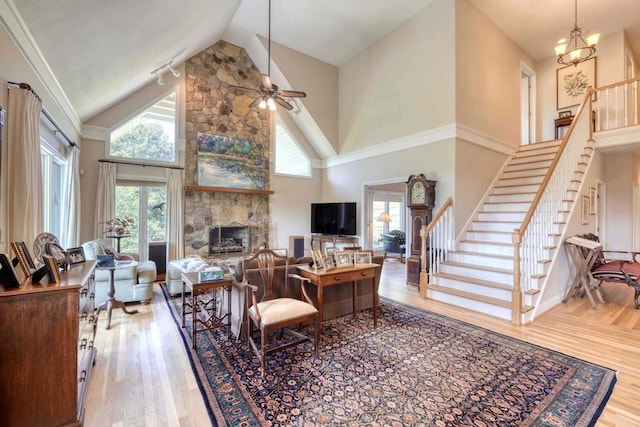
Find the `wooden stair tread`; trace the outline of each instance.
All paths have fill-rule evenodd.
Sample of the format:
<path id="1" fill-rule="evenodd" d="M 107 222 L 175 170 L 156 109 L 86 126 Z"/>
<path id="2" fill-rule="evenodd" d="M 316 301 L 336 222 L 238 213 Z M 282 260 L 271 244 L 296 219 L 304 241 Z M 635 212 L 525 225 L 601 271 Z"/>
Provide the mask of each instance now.
<path id="1" fill-rule="evenodd" d="M 511 302 L 475 294 L 469 292 L 443 287 L 436 285 L 429 284 L 428 289 L 462 297 L 473 300 L 509 309 L 511 308 Z"/>
<path id="2" fill-rule="evenodd" d="M 449 251 L 450 254 L 457 254 L 473 256 L 478 256 L 507 260 L 513 260 L 513 256 L 494 254 L 489 254 L 478 252 L 466 251 L 462 250 L 459 250 L 455 251 Z"/>
<path id="3" fill-rule="evenodd" d="M 500 268 L 481 265 L 464 263 L 457 261 L 443 261 L 441 264 L 472 269 L 490 272 L 501 273 L 508 274 L 514 271 L 511 269 L 504 269 Z"/>
<path id="4" fill-rule="evenodd" d="M 513 286 L 477 278 L 473 277 L 462 276 L 450 273 L 438 272 L 439 273 L 434 273 L 434 277 L 439 277 L 471 283 L 491 288 L 510 291 L 513 290 Z"/>

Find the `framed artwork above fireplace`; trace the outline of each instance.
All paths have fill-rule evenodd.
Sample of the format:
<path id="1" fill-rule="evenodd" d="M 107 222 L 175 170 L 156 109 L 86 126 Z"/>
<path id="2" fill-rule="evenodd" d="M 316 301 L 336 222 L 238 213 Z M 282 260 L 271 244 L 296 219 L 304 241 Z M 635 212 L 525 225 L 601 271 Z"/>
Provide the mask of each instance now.
<path id="1" fill-rule="evenodd" d="M 219 136 L 202 133 L 197 134 L 197 158 L 198 186 L 252 189 L 264 190 L 264 150 L 261 143 L 229 137 Z"/>

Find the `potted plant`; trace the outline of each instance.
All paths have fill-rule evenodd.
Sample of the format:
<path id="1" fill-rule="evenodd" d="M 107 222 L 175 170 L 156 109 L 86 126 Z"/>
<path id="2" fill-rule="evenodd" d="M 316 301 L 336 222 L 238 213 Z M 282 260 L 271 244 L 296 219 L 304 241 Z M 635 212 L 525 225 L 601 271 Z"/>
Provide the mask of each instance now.
<path id="1" fill-rule="evenodd" d="M 122 218 L 114 218 L 110 220 L 105 222 L 105 228 L 104 232 L 108 235 L 125 235 L 130 234 L 131 228 L 135 223 L 134 219 L 127 216 Z"/>

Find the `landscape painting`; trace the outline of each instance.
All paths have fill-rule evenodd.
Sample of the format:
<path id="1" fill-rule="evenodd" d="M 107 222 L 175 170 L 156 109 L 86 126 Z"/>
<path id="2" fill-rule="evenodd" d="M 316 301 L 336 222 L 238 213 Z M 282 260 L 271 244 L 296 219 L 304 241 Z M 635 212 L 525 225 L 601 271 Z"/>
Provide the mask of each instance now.
<path id="1" fill-rule="evenodd" d="M 213 135 L 198 132 L 197 140 L 198 154 L 198 185 L 202 186 L 251 189 L 264 189 L 263 170 L 263 149 L 262 144 L 252 141 Z"/>

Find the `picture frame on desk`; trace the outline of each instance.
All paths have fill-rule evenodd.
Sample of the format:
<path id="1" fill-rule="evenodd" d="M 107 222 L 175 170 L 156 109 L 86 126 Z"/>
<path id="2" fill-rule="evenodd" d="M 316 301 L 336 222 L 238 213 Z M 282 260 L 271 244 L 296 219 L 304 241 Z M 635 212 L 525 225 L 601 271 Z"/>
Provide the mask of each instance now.
<path id="1" fill-rule="evenodd" d="M 352 266 L 352 256 L 350 252 L 348 251 L 341 251 L 336 253 L 335 258 L 336 256 L 336 267 L 339 268 L 348 267 Z"/>
<path id="2" fill-rule="evenodd" d="M 328 246 L 326 247 L 325 248 L 325 256 L 329 256 L 334 257 L 337 252 L 338 252 L 338 248 L 334 246 Z"/>
<path id="3" fill-rule="evenodd" d="M 0 253 L 0 283 L 7 286 L 14 287 L 21 287 L 21 281 L 15 269 L 11 260 L 6 253 Z"/>
<path id="4" fill-rule="evenodd" d="M 322 268 L 323 266 L 323 258 L 322 254 L 320 250 L 314 250 L 313 249 L 312 254 L 313 267 L 315 271 L 318 268 Z"/>
<path id="5" fill-rule="evenodd" d="M 372 256 L 370 252 L 355 252 L 354 257 L 354 264 L 357 265 L 367 265 L 372 263 Z"/>
<path id="6" fill-rule="evenodd" d="M 72 248 L 68 248 L 66 252 L 69 259 L 69 263 L 72 264 L 76 264 L 81 263 L 86 261 L 83 247 L 76 247 Z"/>
<path id="7" fill-rule="evenodd" d="M 560 111 L 559 114 L 559 118 L 567 118 L 572 116 L 572 111 L 570 110 L 566 110 L 564 111 Z"/>
<path id="8" fill-rule="evenodd" d="M 327 256 L 323 258 L 322 261 L 323 268 L 327 271 L 331 270 L 335 268 L 335 263 L 334 265 L 333 257 L 329 256 Z"/>
<path id="9" fill-rule="evenodd" d="M 35 264 L 24 241 L 10 242 L 11 247 L 17 258 L 21 268 L 25 276 L 30 276 L 36 268 Z"/>
<path id="10" fill-rule="evenodd" d="M 56 260 L 54 256 L 45 254 L 43 256 L 43 260 L 47 273 L 49 277 L 49 283 L 60 283 L 60 278 L 58 266 Z"/>

